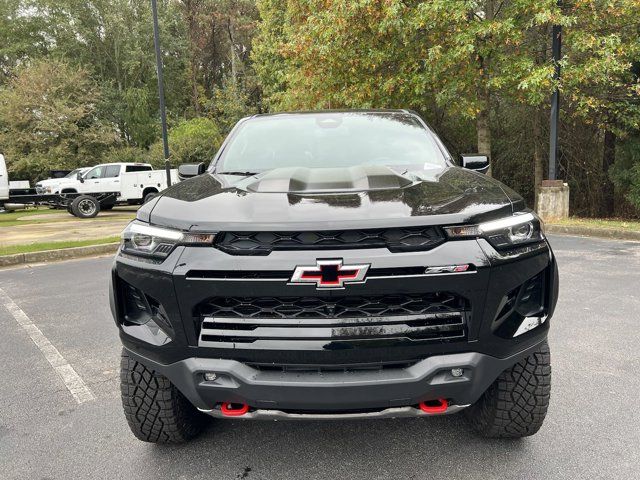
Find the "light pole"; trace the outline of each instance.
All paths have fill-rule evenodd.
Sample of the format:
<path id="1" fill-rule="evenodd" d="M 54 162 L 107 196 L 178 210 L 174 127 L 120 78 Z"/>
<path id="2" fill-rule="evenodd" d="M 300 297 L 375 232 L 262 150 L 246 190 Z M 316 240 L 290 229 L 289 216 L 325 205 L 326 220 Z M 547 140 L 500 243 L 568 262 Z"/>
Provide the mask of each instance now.
<path id="1" fill-rule="evenodd" d="M 159 99 L 162 131 L 163 148 L 167 181 L 167 185 L 171 187 L 171 176 L 170 171 L 171 167 L 169 159 L 169 153 L 168 138 L 164 95 L 163 72 L 163 66 L 161 53 L 157 9 L 157 4 L 156 0 L 151 0 L 153 19 L 154 41 L 156 60 Z"/>
<path id="2" fill-rule="evenodd" d="M 539 215 L 546 221 L 550 221 L 567 218 L 569 213 L 570 188 L 563 180 L 557 180 L 558 168 L 558 138 L 559 106 L 560 100 L 558 83 L 560 79 L 561 43 L 562 29 L 561 25 L 552 25 L 552 51 L 554 66 L 554 76 L 555 86 L 551 101 L 549 157 L 548 180 L 543 180 L 536 192 L 536 209 Z M 561 0 L 557 0 L 558 9 L 562 6 Z"/>
<path id="3" fill-rule="evenodd" d="M 562 29 L 561 25 L 553 25 L 552 30 L 552 52 L 555 70 L 554 77 L 556 84 L 551 101 L 550 126 L 550 144 L 549 159 L 548 180 L 556 180 L 557 176 L 558 156 L 558 133 L 559 111 L 559 91 L 557 83 L 560 78 L 561 42 L 562 42 Z M 558 6 L 561 7 L 561 1 L 558 0 Z"/>

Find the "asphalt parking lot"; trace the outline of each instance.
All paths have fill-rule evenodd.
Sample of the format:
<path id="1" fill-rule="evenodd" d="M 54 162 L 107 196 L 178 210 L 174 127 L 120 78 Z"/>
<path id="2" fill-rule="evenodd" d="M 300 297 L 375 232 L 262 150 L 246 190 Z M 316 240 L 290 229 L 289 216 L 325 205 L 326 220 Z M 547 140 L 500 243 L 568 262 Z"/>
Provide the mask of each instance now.
<path id="1" fill-rule="evenodd" d="M 119 341 L 108 307 L 107 284 L 111 258 L 86 259 L 0 271 L 0 385 L 0 477 L 10 479 L 131 478 L 299 479 L 324 478 L 371 479 L 463 479 L 525 479 L 640 478 L 640 425 L 637 408 L 640 391 L 640 243 L 554 236 L 551 241 L 558 257 L 561 279 L 561 294 L 550 337 L 553 370 L 552 399 L 546 423 L 536 436 L 518 441 L 486 440 L 474 437 L 460 416 L 363 422 L 260 422 L 222 421 L 212 424 L 206 433 L 190 444 L 174 447 L 155 446 L 137 441 L 130 433 L 121 410 L 118 385 Z M 69 365 L 90 396 L 78 403 L 50 362 L 63 371 Z"/>

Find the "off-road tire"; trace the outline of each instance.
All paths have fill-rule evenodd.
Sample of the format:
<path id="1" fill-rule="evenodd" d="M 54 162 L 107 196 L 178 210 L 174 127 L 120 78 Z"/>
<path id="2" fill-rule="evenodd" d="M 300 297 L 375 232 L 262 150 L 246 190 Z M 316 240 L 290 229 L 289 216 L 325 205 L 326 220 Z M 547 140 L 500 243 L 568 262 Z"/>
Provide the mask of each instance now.
<path id="1" fill-rule="evenodd" d="M 139 439 L 147 442 L 164 444 L 185 442 L 197 435 L 208 422 L 208 417 L 198 411 L 167 378 L 149 369 L 132 358 L 123 350 L 121 360 L 121 371 L 120 378 L 122 403 L 127 421 L 132 432 Z"/>
<path id="2" fill-rule="evenodd" d="M 80 195 L 73 200 L 71 204 L 71 210 L 74 215 L 79 218 L 93 218 L 99 214 L 100 208 L 100 204 L 97 199 L 89 195 Z"/>
<path id="3" fill-rule="evenodd" d="M 497 438 L 518 438 L 533 435 L 539 430 L 542 425 L 546 415 L 550 398 L 551 369 L 550 362 L 550 352 L 548 344 L 544 342 L 537 350 L 510 368 L 504 371 L 476 403 L 466 410 L 467 419 L 474 430 L 484 437 Z"/>

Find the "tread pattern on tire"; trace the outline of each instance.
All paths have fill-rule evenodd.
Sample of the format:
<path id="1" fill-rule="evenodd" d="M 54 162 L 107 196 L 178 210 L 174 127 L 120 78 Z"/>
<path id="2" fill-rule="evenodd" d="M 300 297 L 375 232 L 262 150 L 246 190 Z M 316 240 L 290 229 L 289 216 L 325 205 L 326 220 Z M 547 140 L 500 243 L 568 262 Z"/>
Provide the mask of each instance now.
<path id="1" fill-rule="evenodd" d="M 537 350 L 510 368 L 504 371 L 476 403 L 466 410 L 467 417 L 472 427 L 483 436 L 494 438 L 517 438 L 533 435 L 541 428 L 546 415 L 550 399 L 551 377 L 550 352 L 548 344 L 544 342 Z"/>
<path id="2" fill-rule="evenodd" d="M 149 369 L 139 362 L 133 359 L 123 350 L 121 360 L 121 371 L 120 378 L 122 403 L 127 421 L 132 432 L 139 439 L 147 442 L 158 443 L 180 443 L 195 437 L 202 429 L 208 419 L 196 409 L 167 378 Z"/>

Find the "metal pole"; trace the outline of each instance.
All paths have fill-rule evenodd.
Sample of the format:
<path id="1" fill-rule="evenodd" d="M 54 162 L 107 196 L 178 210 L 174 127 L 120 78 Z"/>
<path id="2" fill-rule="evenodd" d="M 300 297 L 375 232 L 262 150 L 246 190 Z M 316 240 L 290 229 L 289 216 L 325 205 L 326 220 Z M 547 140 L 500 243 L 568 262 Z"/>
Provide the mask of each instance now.
<path id="1" fill-rule="evenodd" d="M 167 182 L 167 186 L 171 186 L 171 173 L 170 175 L 171 166 L 169 160 L 169 153 L 168 138 L 164 95 L 163 72 L 163 66 L 161 53 L 157 9 L 157 4 L 156 0 L 151 0 L 153 19 L 154 40 L 157 68 L 158 88 L 162 129 L 162 135 L 166 174 Z"/>
<path id="2" fill-rule="evenodd" d="M 556 180 L 558 161 L 558 133 L 559 111 L 559 105 L 560 99 L 558 87 L 556 86 L 551 101 L 550 126 L 550 140 L 549 163 L 549 170 L 548 175 L 550 180 Z M 562 28 L 559 24 L 552 27 L 552 53 L 555 66 L 554 79 L 557 82 L 560 78 L 561 40 L 562 38 Z M 560 7 L 560 0 L 558 4 Z"/>

